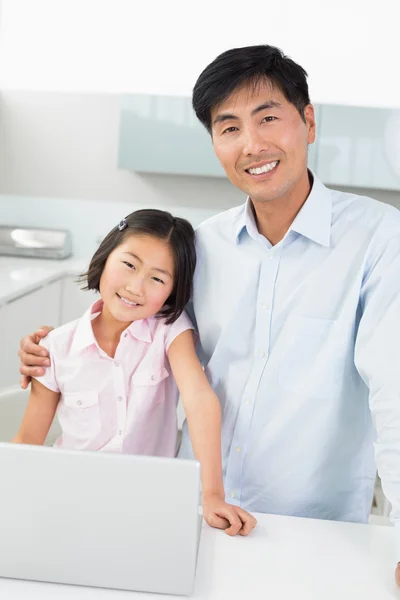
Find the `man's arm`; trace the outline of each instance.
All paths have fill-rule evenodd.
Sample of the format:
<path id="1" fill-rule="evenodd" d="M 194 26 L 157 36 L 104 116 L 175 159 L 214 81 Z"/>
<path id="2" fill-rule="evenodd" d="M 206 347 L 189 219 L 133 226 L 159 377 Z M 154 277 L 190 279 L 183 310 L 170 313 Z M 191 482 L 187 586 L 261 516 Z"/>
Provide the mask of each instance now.
<path id="1" fill-rule="evenodd" d="M 400 563 L 400 233 L 385 243 L 383 247 L 377 250 L 365 276 L 361 292 L 361 302 L 362 314 L 357 335 L 355 350 L 355 365 L 369 389 L 369 402 L 377 437 L 375 448 L 376 462 L 384 493 L 392 505 L 391 517 L 395 525 L 397 548 L 396 560 Z M 400 567 L 395 574 L 400 576 Z"/>
<path id="2" fill-rule="evenodd" d="M 48 334 L 53 328 L 48 326 L 43 326 L 32 334 L 23 338 L 20 342 L 20 348 L 18 355 L 21 361 L 20 366 L 20 372 L 22 376 L 20 380 L 20 385 L 22 389 L 26 389 L 28 387 L 32 377 L 38 377 L 45 374 L 45 369 L 43 368 L 50 365 L 49 353 L 46 349 L 39 345 L 41 339 L 47 336 Z"/>

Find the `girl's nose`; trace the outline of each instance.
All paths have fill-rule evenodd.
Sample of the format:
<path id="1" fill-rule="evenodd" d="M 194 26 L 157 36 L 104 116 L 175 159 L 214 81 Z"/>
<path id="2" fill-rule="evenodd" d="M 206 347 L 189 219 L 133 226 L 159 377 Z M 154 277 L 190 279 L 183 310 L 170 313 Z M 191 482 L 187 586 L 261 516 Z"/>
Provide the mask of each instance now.
<path id="1" fill-rule="evenodd" d="M 144 283 L 143 279 L 139 277 L 135 277 L 133 280 L 129 281 L 125 287 L 126 291 L 135 296 L 143 296 L 144 290 Z"/>

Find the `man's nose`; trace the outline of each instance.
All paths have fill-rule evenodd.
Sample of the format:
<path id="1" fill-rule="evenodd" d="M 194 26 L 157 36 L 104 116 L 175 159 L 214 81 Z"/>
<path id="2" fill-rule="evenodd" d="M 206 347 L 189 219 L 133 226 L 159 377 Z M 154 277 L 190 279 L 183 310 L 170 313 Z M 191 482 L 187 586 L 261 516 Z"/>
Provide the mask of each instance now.
<path id="1" fill-rule="evenodd" d="M 244 136 L 243 154 L 246 156 L 252 156 L 256 157 L 261 155 L 269 150 L 270 146 L 269 142 L 265 138 L 262 134 L 260 130 L 256 128 L 249 128 L 244 131 Z"/>

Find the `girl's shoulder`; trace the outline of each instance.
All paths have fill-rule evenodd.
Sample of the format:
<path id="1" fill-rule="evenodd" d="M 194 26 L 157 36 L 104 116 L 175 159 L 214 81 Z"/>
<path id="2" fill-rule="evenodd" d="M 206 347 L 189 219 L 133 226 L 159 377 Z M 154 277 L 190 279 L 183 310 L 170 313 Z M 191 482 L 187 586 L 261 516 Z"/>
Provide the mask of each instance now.
<path id="1" fill-rule="evenodd" d="M 189 316 L 185 310 L 184 310 L 180 316 L 172 323 L 167 324 L 167 317 L 152 317 L 154 331 L 161 331 L 165 334 L 171 330 L 180 329 L 194 329 L 194 326 Z"/>
<path id="2" fill-rule="evenodd" d="M 166 324 L 167 318 L 159 318 L 155 319 L 156 323 L 156 327 L 155 334 L 153 338 L 154 343 L 161 340 L 166 351 L 172 342 L 180 333 L 181 333 L 189 329 L 193 329 L 195 328 L 185 310 L 178 318 L 177 320 L 170 324 Z"/>
<path id="3" fill-rule="evenodd" d="M 79 323 L 80 319 L 78 319 L 71 321 L 56 328 L 50 331 L 48 335 L 40 341 L 40 345 L 44 347 L 49 350 L 52 349 L 57 349 L 60 347 L 65 347 L 66 342 L 70 342 L 72 339 Z"/>

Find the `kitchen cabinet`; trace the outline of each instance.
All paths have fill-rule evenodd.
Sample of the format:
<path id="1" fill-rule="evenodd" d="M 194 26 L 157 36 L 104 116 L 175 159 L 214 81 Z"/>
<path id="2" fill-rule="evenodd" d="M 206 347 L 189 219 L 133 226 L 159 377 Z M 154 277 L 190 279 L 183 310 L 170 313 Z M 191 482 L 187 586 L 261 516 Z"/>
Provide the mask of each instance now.
<path id="1" fill-rule="evenodd" d="M 374 108 L 322 105 L 320 109 L 319 140 L 317 152 L 317 174 L 324 184 L 382 189 L 400 190 L 400 110 Z"/>
<path id="2" fill-rule="evenodd" d="M 153 173 L 226 177 L 214 153 L 210 135 L 198 120 L 192 108 L 190 97 L 159 96 L 155 95 L 134 94 L 123 96 L 121 100 L 119 150 L 119 167 L 145 173 Z"/>
<path id="3" fill-rule="evenodd" d="M 2 340 L 0 348 L 0 389 L 14 385 L 18 385 L 20 376 L 19 371 L 19 361 L 18 352 L 21 338 L 34 331 L 42 325 L 51 325 L 55 327 L 59 325 L 59 310 L 61 294 L 61 281 L 57 280 L 22 296 L 0 307 L 0 328 Z"/>

